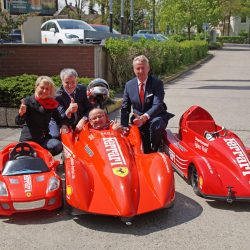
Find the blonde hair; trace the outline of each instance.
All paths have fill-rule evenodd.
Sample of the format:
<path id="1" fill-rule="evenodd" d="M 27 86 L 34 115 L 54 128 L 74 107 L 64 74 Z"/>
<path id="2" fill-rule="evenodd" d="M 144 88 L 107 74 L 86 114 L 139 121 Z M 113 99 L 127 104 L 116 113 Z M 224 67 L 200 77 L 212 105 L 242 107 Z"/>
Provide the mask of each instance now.
<path id="1" fill-rule="evenodd" d="M 49 85 L 50 89 L 50 97 L 54 97 L 55 95 L 56 89 L 55 85 L 53 81 L 50 77 L 46 76 L 39 76 L 36 81 L 35 84 L 35 92 L 37 88 L 41 83 L 47 83 L 45 84 Z"/>

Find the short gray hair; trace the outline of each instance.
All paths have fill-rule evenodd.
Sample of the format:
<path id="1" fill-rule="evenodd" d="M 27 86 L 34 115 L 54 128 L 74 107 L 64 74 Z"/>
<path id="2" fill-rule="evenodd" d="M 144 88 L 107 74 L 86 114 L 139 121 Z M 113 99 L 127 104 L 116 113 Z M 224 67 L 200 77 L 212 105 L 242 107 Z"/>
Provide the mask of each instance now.
<path id="1" fill-rule="evenodd" d="M 144 55 L 140 55 L 136 57 L 133 59 L 133 65 L 138 62 L 140 63 L 144 63 L 148 65 L 149 65 L 149 59 Z"/>
<path id="2" fill-rule="evenodd" d="M 67 76 L 74 76 L 76 79 L 78 76 L 78 74 L 75 69 L 71 68 L 66 68 L 62 69 L 60 73 L 60 77 L 62 82 L 64 81 L 64 77 Z"/>

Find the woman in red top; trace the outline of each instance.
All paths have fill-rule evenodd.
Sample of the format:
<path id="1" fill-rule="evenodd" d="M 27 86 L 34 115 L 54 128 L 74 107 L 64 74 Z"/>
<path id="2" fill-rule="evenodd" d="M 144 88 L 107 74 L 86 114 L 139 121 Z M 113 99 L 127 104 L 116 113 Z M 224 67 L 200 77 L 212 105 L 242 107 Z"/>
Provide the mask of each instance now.
<path id="1" fill-rule="evenodd" d="M 46 76 L 41 76 L 36 80 L 35 87 L 35 93 L 31 96 L 27 97 L 21 101 L 21 103 L 18 114 L 15 121 L 17 125 L 23 125 L 19 141 L 35 141 L 43 147 L 47 149 L 54 155 L 59 154 L 62 150 L 62 144 L 60 140 L 52 138 L 49 134 L 49 123 L 52 117 L 56 121 L 59 126 L 66 125 L 68 123 L 67 119 L 62 120 L 60 115 L 57 109 L 59 103 L 54 99 L 55 91 L 55 86 L 53 81 L 50 77 Z"/>

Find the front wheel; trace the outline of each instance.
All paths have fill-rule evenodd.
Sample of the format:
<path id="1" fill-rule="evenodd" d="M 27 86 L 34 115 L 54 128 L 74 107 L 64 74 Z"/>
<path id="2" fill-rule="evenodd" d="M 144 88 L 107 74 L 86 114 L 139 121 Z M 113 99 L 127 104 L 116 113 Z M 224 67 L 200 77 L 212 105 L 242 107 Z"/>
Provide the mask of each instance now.
<path id="1" fill-rule="evenodd" d="M 191 177 L 190 175 L 191 181 L 191 185 L 195 194 L 199 196 L 201 196 L 201 194 L 198 187 L 199 176 L 195 167 L 196 166 L 192 166 L 191 169 Z"/>

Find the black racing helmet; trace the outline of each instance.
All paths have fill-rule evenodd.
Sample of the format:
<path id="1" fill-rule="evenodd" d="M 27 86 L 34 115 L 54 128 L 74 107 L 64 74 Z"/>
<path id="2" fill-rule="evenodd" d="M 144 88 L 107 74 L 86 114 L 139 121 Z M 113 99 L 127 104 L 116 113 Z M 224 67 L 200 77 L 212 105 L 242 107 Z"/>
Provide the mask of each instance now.
<path id="1" fill-rule="evenodd" d="M 102 108 L 104 103 L 108 100 L 109 96 L 109 85 L 104 79 L 100 78 L 96 78 L 90 82 L 87 88 L 87 97 L 90 103 L 96 107 L 100 107 Z"/>

